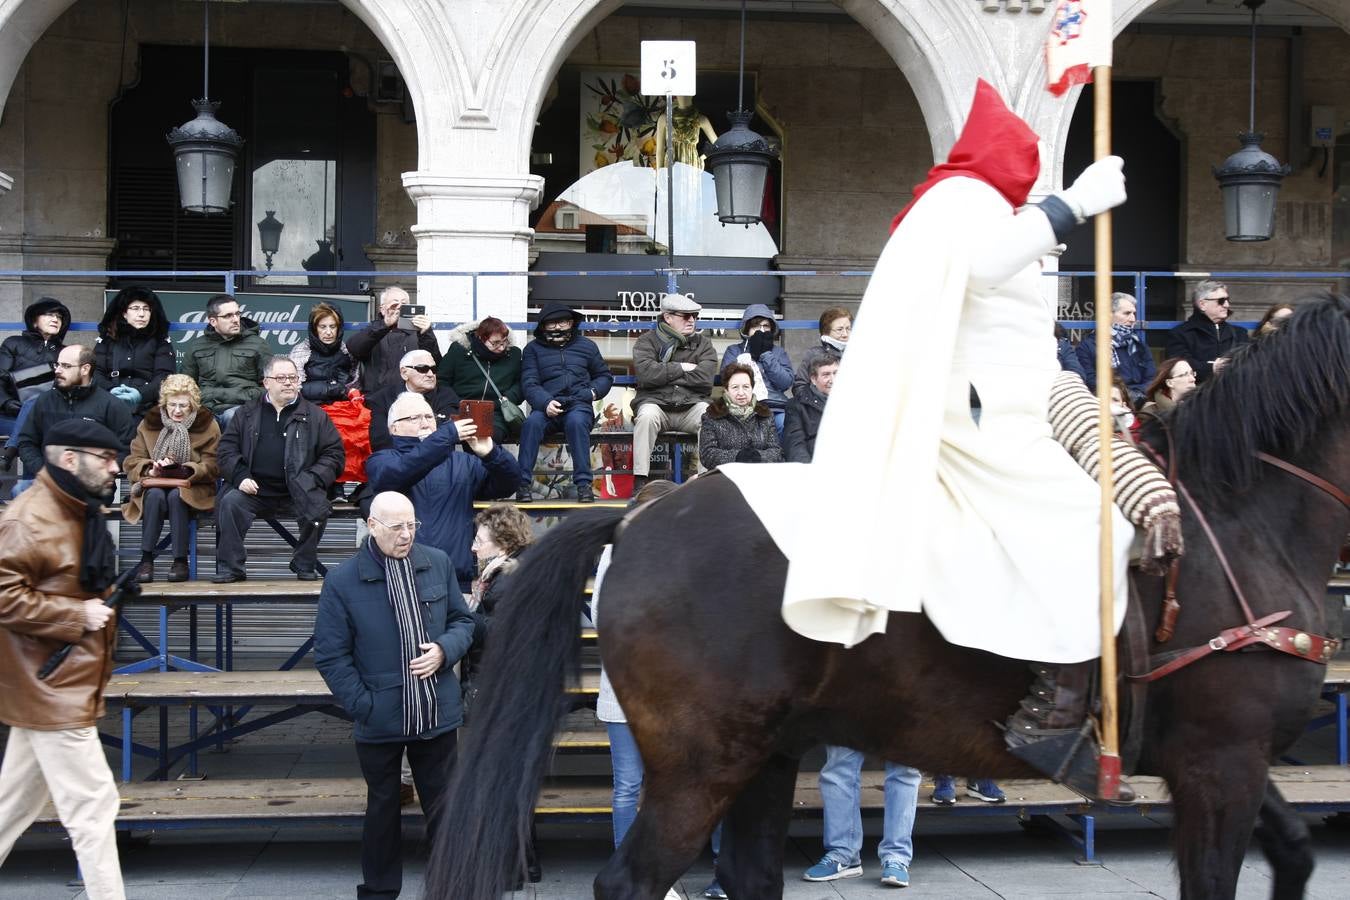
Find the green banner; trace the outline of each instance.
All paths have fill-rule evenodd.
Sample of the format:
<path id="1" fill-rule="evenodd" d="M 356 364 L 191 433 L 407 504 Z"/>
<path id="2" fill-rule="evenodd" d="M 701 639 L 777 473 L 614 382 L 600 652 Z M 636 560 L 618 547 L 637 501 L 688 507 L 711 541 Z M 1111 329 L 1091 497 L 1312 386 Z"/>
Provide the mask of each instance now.
<path id="1" fill-rule="evenodd" d="M 296 344 L 307 338 L 308 317 L 314 305 L 323 302 L 337 309 L 348 324 L 369 322 L 371 312 L 370 298 L 365 295 L 342 295 L 238 293 L 236 297 L 243 315 L 259 323 L 261 335 L 278 354 L 287 355 Z M 171 325 L 169 339 L 175 350 L 178 365 L 181 370 L 183 352 L 189 343 L 200 335 L 206 323 L 205 303 L 218 292 L 156 291 Z M 297 323 L 299 328 L 268 328 L 270 324 Z M 117 291 L 107 290 L 105 294 L 105 307 Z"/>

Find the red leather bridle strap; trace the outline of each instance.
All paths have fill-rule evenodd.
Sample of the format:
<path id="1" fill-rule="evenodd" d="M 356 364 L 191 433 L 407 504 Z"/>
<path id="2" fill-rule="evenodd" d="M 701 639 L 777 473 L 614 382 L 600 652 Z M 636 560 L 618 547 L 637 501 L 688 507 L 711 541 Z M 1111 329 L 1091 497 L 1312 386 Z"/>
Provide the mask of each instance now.
<path id="1" fill-rule="evenodd" d="M 1301 468 L 1279 458 L 1263 452 L 1255 454 L 1259 460 L 1284 471 L 1327 493 L 1346 507 L 1350 509 L 1350 496 L 1346 492 L 1322 477 Z"/>

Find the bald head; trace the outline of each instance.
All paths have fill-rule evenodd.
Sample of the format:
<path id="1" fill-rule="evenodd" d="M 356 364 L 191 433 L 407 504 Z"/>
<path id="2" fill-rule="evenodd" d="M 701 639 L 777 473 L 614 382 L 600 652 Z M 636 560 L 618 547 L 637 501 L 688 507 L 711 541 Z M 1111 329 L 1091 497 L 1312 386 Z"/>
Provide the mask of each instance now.
<path id="1" fill-rule="evenodd" d="M 434 432 L 437 424 L 435 416 L 428 402 L 422 394 L 414 392 L 404 392 L 395 399 L 390 408 L 387 423 L 390 434 L 394 436 L 424 438 Z"/>
<path id="2" fill-rule="evenodd" d="M 405 496 L 395 492 L 382 492 L 373 499 L 367 524 L 371 534 L 382 553 L 391 558 L 406 558 L 410 552 L 415 538 L 415 520 L 413 503 Z"/>

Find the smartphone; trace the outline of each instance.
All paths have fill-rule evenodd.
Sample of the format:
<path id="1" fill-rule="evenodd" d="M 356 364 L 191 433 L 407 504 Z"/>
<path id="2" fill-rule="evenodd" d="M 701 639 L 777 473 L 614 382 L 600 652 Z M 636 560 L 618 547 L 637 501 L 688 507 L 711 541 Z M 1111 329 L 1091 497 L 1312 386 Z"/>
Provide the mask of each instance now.
<path id="1" fill-rule="evenodd" d="M 459 419 L 471 419 L 476 427 L 476 437 L 491 436 L 493 429 L 493 422 L 495 405 L 492 401 L 472 400 L 462 400 L 459 409 Z"/>
<path id="2" fill-rule="evenodd" d="M 413 317 L 425 315 L 425 305 L 405 305 L 401 308 L 398 323 L 398 328 L 408 330 L 415 330 L 411 320 Z"/>

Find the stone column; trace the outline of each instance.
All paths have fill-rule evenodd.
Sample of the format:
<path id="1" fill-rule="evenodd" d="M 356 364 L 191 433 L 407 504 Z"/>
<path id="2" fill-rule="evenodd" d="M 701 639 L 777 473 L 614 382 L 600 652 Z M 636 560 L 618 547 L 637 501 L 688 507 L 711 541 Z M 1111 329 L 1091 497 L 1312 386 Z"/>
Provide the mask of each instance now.
<path id="1" fill-rule="evenodd" d="M 480 175 L 417 171 L 403 174 L 403 185 L 417 206 L 417 223 L 411 230 L 417 242 L 417 267 L 419 271 L 456 272 L 526 272 L 532 231 L 528 226 L 529 211 L 539 204 L 544 179 L 535 175 Z M 424 275 L 418 277 L 418 302 L 426 305 L 433 320 L 460 322 L 492 314 L 508 322 L 525 322 L 528 303 L 528 279 L 522 276 L 487 276 L 478 278 Z"/>

